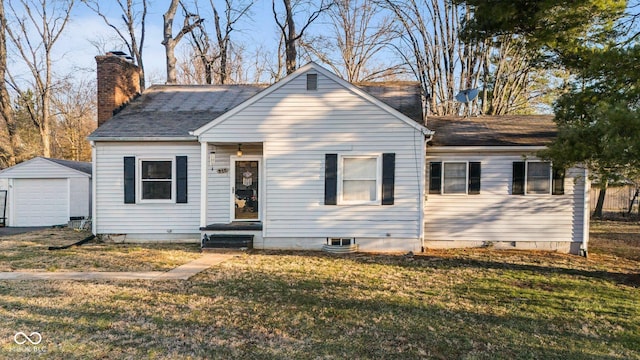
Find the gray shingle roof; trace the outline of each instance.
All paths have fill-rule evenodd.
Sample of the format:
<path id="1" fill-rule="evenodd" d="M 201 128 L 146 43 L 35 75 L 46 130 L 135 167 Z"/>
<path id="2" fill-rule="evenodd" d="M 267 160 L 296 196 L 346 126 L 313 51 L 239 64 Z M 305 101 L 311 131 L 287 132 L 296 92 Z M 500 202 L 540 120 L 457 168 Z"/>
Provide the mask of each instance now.
<path id="1" fill-rule="evenodd" d="M 552 115 L 505 115 L 501 116 L 481 116 L 465 118 L 461 117 L 427 117 L 427 128 L 436 132 L 431 142 L 432 146 L 512 146 L 516 145 L 525 146 L 546 146 L 557 136 L 557 128 Z"/>
<path id="2" fill-rule="evenodd" d="M 97 140 L 104 138 L 190 138 L 189 133 L 211 121 L 255 95 L 266 87 L 266 85 L 218 85 L 212 86 L 190 85 L 154 85 L 144 91 L 142 95 L 134 100 L 92 133 L 88 139 Z"/>
<path id="3" fill-rule="evenodd" d="M 65 160 L 60 159 L 46 158 L 42 158 L 47 160 L 69 168 L 85 173 L 91 175 L 92 173 L 92 162 L 85 162 Z"/>
<path id="4" fill-rule="evenodd" d="M 196 139 L 188 133 L 197 129 L 254 96 L 267 87 L 266 85 L 154 85 L 96 130 L 88 138 L 92 140 L 112 139 Z M 477 146 L 548 145 L 557 134 L 552 115 L 514 115 L 512 116 L 483 116 L 466 118 L 458 117 L 428 117 L 427 128 L 436 132 L 431 144 L 435 146 Z M 389 83 L 364 83 L 356 86 L 421 124 L 420 88 L 415 82 L 391 82 Z"/>
<path id="5" fill-rule="evenodd" d="M 371 83 L 355 84 L 360 88 L 393 108 L 409 118 L 421 124 L 423 123 L 422 115 L 420 89 L 419 84 L 415 82 L 380 82 L 376 83 Z"/>

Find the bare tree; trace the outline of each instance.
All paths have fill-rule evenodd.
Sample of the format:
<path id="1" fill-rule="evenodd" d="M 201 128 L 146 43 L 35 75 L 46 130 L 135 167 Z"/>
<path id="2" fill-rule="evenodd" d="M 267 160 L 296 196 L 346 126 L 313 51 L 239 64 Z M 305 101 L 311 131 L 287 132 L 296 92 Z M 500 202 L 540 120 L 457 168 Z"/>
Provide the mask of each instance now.
<path id="1" fill-rule="evenodd" d="M 182 47 L 183 55 L 176 62 L 177 81 L 182 84 L 221 84 L 217 64 L 217 62 L 211 63 L 204 63 L 198 60 L 200 58 L 200 54 L 196 48 L 192 47 Z M 244 61 L 245 57 L 245 48 L 242 46 L 230 46 L 228 51 L 225 84 L 234 83 L 246 83 L 248 76 L 246 72 Z"/>
<path id="2" fill-rule="evenodd" d="M 54 0 L 50 3 L 46 0 L 22 0 L 18 1 L 6 1 L 13 16 L 16 26 L 6 28 L 9 37 L 20 57 L 31 73 L 33 82 L 32 86 L 35 92 L 37 100 L 37 113 L 33 113 L 33 121 L 37 125 L 42 142 L 42 154 L 46 157 L 51 157 L 51 126 L 52 118 L 50 114 L 53 84 L 53 67 L 52 50 L 67 24 L 74 4 L 74 0 Z M 12 79 L 13 86 L 20 92 L 20 84 Z M 15 8 L 14 2 L 21 4 L 21 10 Z"/>
<path id="3" fill-rule="evenodd" d="M 6 138 L 0 143 L 1 157 L 1 163 L 8 167 L 16 164 L 16 152 L 19 140 L 17 134 L 17 130 L 15 121 L 12 110 L 11 101 L 6 82 L 7 59 L 6 36 L 7 23 L 4 11 L 4 2 L 0 2 L 0 121 L 0 129 L 6 133 Z M 5 138 L 4 133 L 2 138 Z"/>
<path id="4" fill-rule="evenodd" d="M 559 69 L 551 70 L 537 64 L 534 58 L 537 54 L 530 49 L 522 38 L 508 34 L 505 34 L 484 40 L 486 45 L 482 67 L 480 79 L 481 88 L 480 97 L 482 106 L 481 112 L 488 115 L 521 114 L 533 113 L 542 108 L 550 109 L 553 101 L 562 91 L 569 74 L 566 69 Z"/>
<path id="5" fill-rule="evenodd" d="M 291 0 L 282 0 L 284 8 L 284 18 L 282 21 L 276 9 L 276 0 L 272 0 L 272 9 L 275 21 L 281 32 L 281 37 L 285 51 L 285 57 L 286 71 L 287 75 L 293 73 L 297 68 L 297 44 L 304 34 L 307 29 L 322 13 L 330 8 L 333 4 L 333 0 L 320 0 L 319 4 L 315 5 L 318 2 L 308 2 L 296 1 L 292 4 Z M 296 8 L 304 6 L 308 8 L 312 6 L 314 4 L 314 10 L 309 13 L 306 19 L 299 28 L 301 30 L 296 31 L 296 22 L 294 18 L 296 15 Z"/>
<path id="6" fill-rule="evenodd" d="M 38 124 L 39 105 L 35 94 L 31 89 L 27 89 L 18 93 L 13 103 L 14 109 L 13 108 L 14 119 L 16 123 L 16 131 L 19 137 L 20 141 L 17 148 L 16 155 L 16 162 L 20 162 L 43 154 L 43 146 Z"/>
<path id="7" fill-rule="evenodd" d="M 374 63 L 377 58 L 382 58 L 381 54 L 399 34 L 399 29 L 392 17 L 382 14 L 383 9 L 375 5 L 374 0 L 335 0 L 335 4 L 326 12 L 332 34 L 328 35 L 320 35 L 304 41 L 302 45 L 305 50 L 313 54 L 324 63 L 331 67 L 334 72 L 350 82 L 363 82 L 376 80 L 395 74 L 401 73 L 405 70 L 404 64 L 390 64 Z M 333 51 L 337 47 L 337 52 Z"/>
<path id="8" fill-rule="evenodd" d="M 459 113 L 461 106 L 453 101 L 455 93 L 462 88 L 469 88 L 477 86 L 484 53 L 484 43 L 463 44 L 459 39 L 458 34 L 461 27 L 461 19 L 469 14 L 469 9 L 446 0 L 382 0 L 378 2 L 394 12 L 396 19 L 403 26 L 402 39 L 409 49 L 399 48 L 399 53 L 403 56 L 421 85 L 423 100 L 425 106 L 424 113 L 425 118 L 428 113 L 435 115 L 451 115 Z"/>
<path id="9" fill-rule="evenodd" d="M 244 17 L 248 15 L 251 8 L 255 2 L 254 0 L 242 0 L 238 2 L 231 0 L 224 0 L 224 8 L 223 19 L 221 19 L 220 14 L 213 0 L 208 0 L 213 13 L 215 37 L 215 43 L 210 39 L 209 32 L 206 28 L 203 21 L 197 28 L 190 32 L 191 36 L 190 41 L 194 49 L 195 57 L 200 63 L 205 76 L 205 83 L 210 84 L 214 83 L 223 84 L 227 83 L 230 73 L 231 57 L 238 54 L 231 54 L 231 34 L 236 28 L 237 23 Z"/>
<path id="10" fill-rule="evenodd" d="M 104 23 L 114 30 L 120 40 L 122 41 L 133 58 L 134 63 L 139 67 L 141 72 L 140 79 L 140 86 L 141 90 L 145 90 L 145 83 L 143 55 L 143 48 L 145 37 L 145 33 L 147 10 L 147 0 L 141 0 L 139 3 L 132 0 L 115 0 L 122 11 L 121 19 L 126 30 L 123 31 L 120 27 L 112 23 L 101 9 L 99 0 L 81 0 L 86 6 L 103 19 Z M 135 32 L 139 28 L 139 35 Z"/>
<path id="11" fill-rule="evenodd" d="M 163 16 L 164 23 L 163 28 L 163 34 L 164 34 L 162 43 L 165 47 L 167 79 L 166 82 L 169 84 L 175 84 L 177 81 L 175 47 L 185 35 L 192 31 L 204 21 L 198 14 L 192 13 L 185 10 L 183 26 L 179 32 L 173 37 L 173 23 L 178 7 L 180 0 L 171 0 L 170 6 Z"/>
<path id="12" fill-rule="evenodd" d="M 96 127 L 95 115 L 96 109 L 96 87 L 94 81 L 82 81 L 73 83 L 69 81 L 62 84 L 52 100 L 54 115 L 56 119 L 54 130 L 56 136 L 54 138 L 54 149 L 56 157 L 79 161 L 91 161 L 91 148 L 89 142 L 85 139 Z"/>

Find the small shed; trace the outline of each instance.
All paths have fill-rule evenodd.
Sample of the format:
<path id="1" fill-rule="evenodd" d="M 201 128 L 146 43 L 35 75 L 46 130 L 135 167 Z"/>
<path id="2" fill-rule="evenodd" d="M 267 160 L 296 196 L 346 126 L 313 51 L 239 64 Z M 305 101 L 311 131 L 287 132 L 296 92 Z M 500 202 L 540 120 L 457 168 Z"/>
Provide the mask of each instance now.
<path id="1" fill-rule="evenodd" d="M 8 191 L 7 197 L 6 224 L 13 227 L 30 226 L 48 226 L 64 224 L 73 219 L 88 219 L 91 214 L 91 179 L 92 163 L 37 157 L 0 171 L 0 184 L 4 185 Z"/>

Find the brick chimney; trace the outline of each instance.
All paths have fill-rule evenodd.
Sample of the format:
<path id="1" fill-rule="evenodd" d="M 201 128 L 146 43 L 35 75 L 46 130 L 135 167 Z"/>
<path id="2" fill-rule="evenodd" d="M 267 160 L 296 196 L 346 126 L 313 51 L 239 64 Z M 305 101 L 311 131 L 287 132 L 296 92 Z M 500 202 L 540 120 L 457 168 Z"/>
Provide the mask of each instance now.
<path id="1" fill-rule="evenodd" d="M 114 111 L 124 105 L 140 93 L 140 69 L 131 62 L 126 59 L 123 53 L 109 52 L 105 56 L 95 56 L 97 64 L 97 99 L 98 121 L 98 127 L 105 123 L 108 119 L 112 117 Z"/>

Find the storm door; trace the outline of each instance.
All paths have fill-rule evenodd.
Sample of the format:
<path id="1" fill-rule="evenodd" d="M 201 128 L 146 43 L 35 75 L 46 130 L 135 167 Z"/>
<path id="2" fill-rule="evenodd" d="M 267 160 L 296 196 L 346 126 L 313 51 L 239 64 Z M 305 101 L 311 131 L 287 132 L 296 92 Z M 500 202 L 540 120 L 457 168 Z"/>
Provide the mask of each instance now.
<path id="1" fill-rule="evenodd" d="M 232 159 L 232 172 L 231 176 L 232 198 L 232 221 L 260 221 L 260 180 L 260 163 L 259 159 L 251 159 L 248 157 L 240 157 L 236 159 Z"/>

